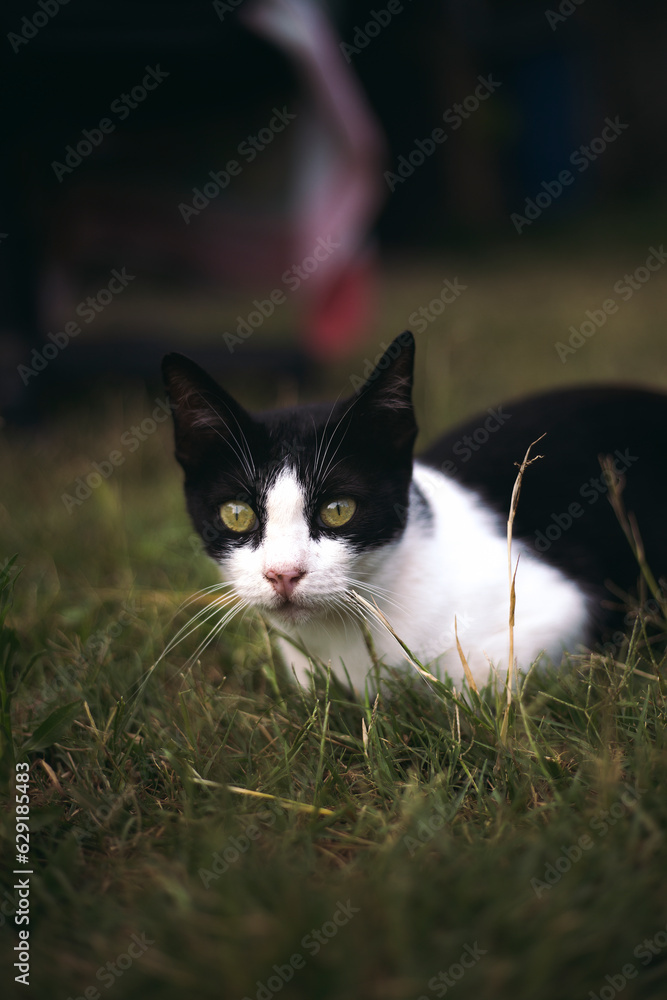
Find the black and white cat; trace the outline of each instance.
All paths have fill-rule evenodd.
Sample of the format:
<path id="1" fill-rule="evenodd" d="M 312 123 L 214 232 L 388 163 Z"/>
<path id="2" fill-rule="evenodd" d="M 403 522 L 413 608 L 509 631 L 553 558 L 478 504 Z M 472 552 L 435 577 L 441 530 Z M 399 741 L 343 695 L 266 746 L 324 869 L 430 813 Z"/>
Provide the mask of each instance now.
<path id="1" fill-rule="evenodd" d="M 491 665 L 507 670 L 509 594 L 506 524 L 517 468 L 530 444 L 542 435 L 540 458 L 526 470 L 514 526 L 514 555 L 521 554 L 517 573 L 514 648 L 519 667 L 527 668 L 542 654 L 558 663 L 564 651 L 593 644 L 622 623 L 618 594 L 636 591 L 638 564 L 609 501 L 599 458 L 610 455 L 616 475 L 623 478 L 625 507 L 635 516 L 654 575 L 667 572 L 667 395 L 634 388 L 594 387 L 552 391 L 489 412 L 448 433 L 417 459 L 412 459 L 417 427 L 411 397 L 415 340 L 408 331 L 392 343 L 367 381 L 348 399 L 250 415 L 195 363 L 176 353 L 164 358 L 163 371 L 174 413 L 176 456 L 185 471 L 185 495 L 193 523 L 229 585 L 235 608 L 257 607 L 303 648 L 362 690 L 371 661 L 349 594 L 353 590 L 378 606 L 417 659 L 459 680 L 464 672 L 456 647 L 455 630 L 477 683 L 487 681 Z M 369 620 L 378 654 L 392 667 L 407 664 L 396 638 Z M 308 658 L 287 642 L 282 649 L 301 682 L 307 682 Z"/>

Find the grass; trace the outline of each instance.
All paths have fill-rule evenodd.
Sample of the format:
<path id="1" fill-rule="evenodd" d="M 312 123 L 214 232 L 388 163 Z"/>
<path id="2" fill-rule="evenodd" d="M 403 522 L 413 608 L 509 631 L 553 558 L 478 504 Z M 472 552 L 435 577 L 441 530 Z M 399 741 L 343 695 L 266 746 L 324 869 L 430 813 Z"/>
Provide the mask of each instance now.
<path id="1" fill-rule="evenodd" d="M 31 987 L 14 985 L 14 813 L 11 805 L 1 812 L 0 956 L 7 996 L 158 998 L 420 1000 L 443 996 L 522 1000 L 663 997 L 667 960 L 664 876 L 667 871 L 667 745 L 665 721 L 665 623 L 659 614 L 640 619 L 613 656 L 573 659 L 561 672 L 527 677 L 508 708 L 504 688 L 476 691 L 413 677 L 390 676 L 380 698 L 354 701 L 322 670 L 307 693 L 286 681 L 262 621 L 251 618 L 231 625 L 197 662 L 187 664 L 203 633 L 194 633 L 151 668 L 187 617 L 179 605 L 216 577 L 191 536 L 166 426 L 151 436 L 69 514 L 60 496 L 118 446 L 122 433 L 147 414 L 145 398 L 121 393 L 84 410 L 60 414 L 48 428 L 4 438 L 0 531 L 5 555 L 19 554 L 0 576 L 0 734 L 5 784 L 16 760 L 30 762 L 30 915 Z M 497 271 L 490 271 L 468 308 L 480 311 L 471 338 L 455 340 L 458 379 L 451 417 L 464 416 L 479 393 L 475 357 L 497 357 L 498 321 L 504 306 Z M 526 351 L 527 314 L 505 342 L 506 366 Z M 599 293 L 594 277 L 586 294 L 569 297 L 570 315 L 583 314 Z M 436 325 L 427 346 L 432 363 L 451 349 Z M 503 293 L 517 305 L 518 285 L 532 283 L 526 263 Z M 546 381 L 546 370 L 525 371 L 525 385 Z M 497 384 L 480 406 L 502 399 L 507 387 Z M 581 352 L 582 365 L 600 348 L 594 339 Z M 427 437 L 441 414 L 426 419 Z"/>

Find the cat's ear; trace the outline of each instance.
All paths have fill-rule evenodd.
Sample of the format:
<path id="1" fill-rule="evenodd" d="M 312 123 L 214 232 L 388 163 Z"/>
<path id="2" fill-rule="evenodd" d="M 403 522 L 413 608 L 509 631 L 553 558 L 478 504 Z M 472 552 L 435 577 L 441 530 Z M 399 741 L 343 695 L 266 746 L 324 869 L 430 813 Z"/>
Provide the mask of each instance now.
<path id="1" fill-rule="evenodd" d="M 389 436 L 393 445 L 399 448 L 412 448 L 418 430 L 415 418 L 412 397 L 415 342 L 413 334 L 406 330 L 391 343 L 363 385 L 358 390 L 360 395 L 357 416 L 372 421 L 382 427 Z"/>
<path id="2" fill-rule="evenodd" d="M 181 354 L 171 352 L 162 359 L 162 371 L 170 402 L 174 421 L 176 457 L 184 468 L 195 468 L 212 446 L 218 448 L 226 446 L 238 457 L 240 441 L 245 443 L 255 424 L 250 415 L 212 378 L 197 364 Z"/>

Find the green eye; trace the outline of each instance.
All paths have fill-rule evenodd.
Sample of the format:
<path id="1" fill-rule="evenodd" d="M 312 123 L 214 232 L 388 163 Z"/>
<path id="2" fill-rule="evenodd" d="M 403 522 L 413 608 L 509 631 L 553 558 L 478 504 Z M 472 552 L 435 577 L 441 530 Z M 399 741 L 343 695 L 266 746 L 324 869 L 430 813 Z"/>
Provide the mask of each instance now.
<path id="1" fill-rule="evenodd" d="M 229 529 L 237 533 L 245 533 L 253 529 L 258 521 L 255 513 L 249 505 L 243 502 L 237 501 L 229 501 L 221 506 L 219 511 L 222 522 Z"/>
<path id="2" fill-rule="evenodd" d="M 340 498 L 324 504 L 320 509 L 320 516 L 324 524 L 329 527 L 336 528 L 344 525 L 352 519 L 356 509 L 356 502 L 350 498 Z"/>

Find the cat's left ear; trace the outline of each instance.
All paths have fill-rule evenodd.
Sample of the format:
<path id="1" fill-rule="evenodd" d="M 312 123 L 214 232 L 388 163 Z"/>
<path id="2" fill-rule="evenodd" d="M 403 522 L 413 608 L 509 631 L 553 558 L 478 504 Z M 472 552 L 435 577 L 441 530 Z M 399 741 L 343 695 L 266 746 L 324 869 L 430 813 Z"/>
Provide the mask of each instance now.
<path id="1" fill-rule="evenodd" d="M 394 446 L 411 449 L 418 431 L 412 400 L 413 375 L 415 346 L 414 335 L 406 330 L 391 343 L 364 384 L 357 390 L 360 396 L 356 416 L 380 424 Z"/>
<path id="2" fill-rule="evenodd" d="M 183 355 L 173 353 L 164 357 L 162 364 L 163 377 L 168 393 L 173 415 L 177 459 L 185 469 L 199 467 L 211 447 L 227 449 L 230 455 L 238 455 L 239 439 L 248 442 L 255 432 L 256 426 L 248 413 L 213 379 L 197 364 Z"/>

